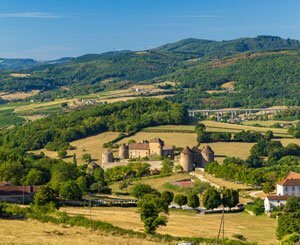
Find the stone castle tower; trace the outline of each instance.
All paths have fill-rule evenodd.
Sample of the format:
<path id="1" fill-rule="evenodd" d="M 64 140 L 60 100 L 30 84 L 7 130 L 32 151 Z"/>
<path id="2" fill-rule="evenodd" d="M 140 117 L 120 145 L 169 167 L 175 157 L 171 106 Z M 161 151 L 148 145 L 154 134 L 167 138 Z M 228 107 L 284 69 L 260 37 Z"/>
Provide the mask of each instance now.
<path id="1" fill-rule="evenodd" d="M 194 153 L 188 146 L 181 152 L 180 157 L 180 164 L 185 172 L 189 172 L 193 171 L 194 167 Z"/>
<path id="2" fill-rule="evenodd" d="M 211 162 L 214 161 L 214 153 L 210 146 L 206 145 L 201 151 L 198 147 L 193 147 L 191 150 L 188 146 L 181 152 L 180 157 L 180 164 L 182 167 L 184 171 L 188 172 L 192 171 L 196 168 L 204 168 L 206 164 Z"/>
<path id="3" fill-rule="evenodd" d="M 129 146 L 124 144 L 122 144 L 119 148 L 119 156 L 120 160 L 124 159 L 128 159 L 129 157 Z"/>
<path id="4" fill-rule="evenodd" d="M 112 153 L 108 151 L 108 152 L 103 153 L 102 156 L 102 164 L 107 163 L 114 162 L 114 157 Z"/>
<path id="5" fill-rule="evenodd" d="M 149 145 L 150 155 L 153 155 L 162 156 L 164 142 L 162 140 L 158 138 L 154 138 L 149 141 Z"/>
<path id="6" fill-rule="evenodd" d="M 203 160 L 204 160 L 204 164 L 203 168 L 205 165 L 206 164 L 210 162 L 213 162 L 214 160 L 214 153 L 210 146 L 206 145 L 201 151 Z"/>

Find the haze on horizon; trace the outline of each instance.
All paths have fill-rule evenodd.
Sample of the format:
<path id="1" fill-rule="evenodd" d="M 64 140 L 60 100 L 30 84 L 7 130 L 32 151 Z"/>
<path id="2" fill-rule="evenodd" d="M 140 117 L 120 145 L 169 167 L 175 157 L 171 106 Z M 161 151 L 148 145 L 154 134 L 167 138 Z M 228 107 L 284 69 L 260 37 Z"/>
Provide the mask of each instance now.
<path id="1" fill-rule="evenodd" d="M 1 48 L 0 57 L 7 58 L 32 58 L 42 60 L 47 60 L 70 56 L 74 57 L 88 53 L 98 53 L 117 50 L 140 50 L 152 48 L 167 43 L 190 37 L 214 40 L 226 40 L 244 37 L 253 37 L 259 35 L 273 35 L 285 38 L 300 39 L 300 1 L 296 0 L 250 0 L 245 1 L 231 0 L 214 0 L 210 1 L 188 0 L 142 0 L 103 0 L 99 1 L 95 0 L 86 1 L 82 0 L 72 1 L 46 0 L 42 1 L 34 0 L 12 0 L 1 3 L 0 18 L 0 27 L 1 31 L 0 42 Z"/>

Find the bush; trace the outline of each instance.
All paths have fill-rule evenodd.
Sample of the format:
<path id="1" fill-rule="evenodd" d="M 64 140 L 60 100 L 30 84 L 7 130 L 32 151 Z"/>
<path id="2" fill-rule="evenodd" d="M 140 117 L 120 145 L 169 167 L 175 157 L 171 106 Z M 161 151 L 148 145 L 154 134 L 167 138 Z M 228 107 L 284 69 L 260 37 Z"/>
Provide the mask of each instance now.
<path id="1" fill-rule="evenodd" d="M 145 184 L 138 183 L 140 184 L 136 184 L 132 189 L 130 193 L 133 196 L 139 199 L 145 195 L 148 194 L 153 193 L 157 193 L 155 194 L 159 193 L 149 185 Z"/>
<path id="2" fill-rule="evenodd" d="M 38 206 L 46 205 L 47 204 L 52 203 L 56 205 L 57 204 L 57 200 L 56 195 L 53 189 L 47 185 L 43 186 L 42 185 L 36 193 L 35 192 L 34 199 L 34 204 Z"/>
<path id="3" fill-rule="evenodd" d="M 189 193 L 187 196 L 187 203 L 189 207 L 195 208 L 199 207 L 200 203 L 200 201 L 198 195 L 194 193 Z"/>
<path id="4" fill-rule="evenodd" d="M 174 197 L 174 193 L 169 191 L 164 191 L 161 193 L 161 197 L 166 203 L 170 204 L 173 200 Z"/>
<path id="5" fill-rule="evenodd" d="M 82 196 L 82 191 L 76 182 L 77 181 L 67 181 L 62 183 L 59 192 L 60 196 L 66 199 L 71 200 L 80 200 Z"/>

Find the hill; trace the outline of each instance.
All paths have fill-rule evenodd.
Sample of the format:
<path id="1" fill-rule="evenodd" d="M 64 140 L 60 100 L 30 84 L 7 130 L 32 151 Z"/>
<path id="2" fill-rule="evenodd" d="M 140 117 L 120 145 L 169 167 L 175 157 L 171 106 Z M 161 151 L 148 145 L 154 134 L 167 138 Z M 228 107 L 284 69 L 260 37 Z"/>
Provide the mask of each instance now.
<path id="1" fill-rule="evenodd" d="M 192 38 L 186 39 L 173 43 L 164 45 L 158 48 L 154 49 L 155 50 L 172 52 L 175 53 L 188 54 L 192 55 L 196 57 L 217 58 L 221 58 L 249 51 L 253 52 L 256 51 L 271 51 L 287 49 L 296 49 L 300 47 L 300 42 L 297 40 L 287 39 L 283 39 L 279 37 L 262 35 L 254 38 L 241 38 L 233 40 L 225 41 L 217 41 L 197 39 Z"/>
<path id="2" fill-rule="evenodd" d="M 127 50 L 100 54 L 89 54 L 75 58 L 64 58 L 56 61 L 40 62 L 31 61 L 30 67 L 24 68 L 21 72 L 27 76 L 12 76 L 12 71 L 1 71 L 0 76 L 0 91 L 5 92 L 40 90 L 41 94 L 33 96 L 35 100 L 54 99 L 60 97 L 68 97 L 124 88 L 141 83 L 155 83 L 163 81 L 177 82 L 177 86 L 167 88 L 175 95 L 171 100 L 183 103 L 191 108 L 200 108 L 232 106 L 250 106 L 257 105 L 266 106 L 280 103 L 293 104 L 299 100 L 296 88 L 299 82 L 299 55 L 300 41 L 271 36 L 259 36 L 255 38 L 243 38 L 226 41 L 216 41 L 196 39 L 186 39 L 150 50 L 136 52 Z M 226 88 L 226 82 L 235 88 Z M 211 90 L 218 93 L 210 93 Z"/>

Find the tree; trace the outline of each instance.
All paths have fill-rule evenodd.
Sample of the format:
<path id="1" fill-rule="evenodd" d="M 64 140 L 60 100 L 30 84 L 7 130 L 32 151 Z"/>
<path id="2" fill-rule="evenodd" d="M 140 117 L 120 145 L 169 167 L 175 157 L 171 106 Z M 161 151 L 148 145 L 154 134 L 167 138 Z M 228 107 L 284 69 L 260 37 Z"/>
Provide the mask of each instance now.
<path id="1" fill-rule="evenodd" d="M 130 194 L 135 197 L 139 199 L 145 195 L 148 194 L 152 193 L 156 193 L 158 192 L 149 185 L 139 183 L 135 185 L 132 189 Z"/>
<path id="2" fill-rule="evenodd" d="M 161 197 L 164 201 L 165 200 L 166 203 L 168 203 L 168 205 L 172 203 L 170 202 L 172 202 L 174 197 L 174 193 L 169 191 L 164 191 L 161 193 Z"/>
<path id="3" fill-rule="evenodd" d="M 73 155 L 73 163 L 76 167 L 77 165 L 77 158 L 75 152 Z"/>
<path id="4" fill-rule="evenodd" d="M 82 155 L 82 160 L 86 162 L 86 163 L 90 163 L 92 160 L 91 155 L 88 153 L 86 153 Z"/>
<path id="5" fill-rule="evenodd" d="M 179 193 L 180 194 L 176 194 L 174 198 L 174 202 L 180 206 L 181 207 L 186 204 L 187 204 L 187 196 Z"/>
<path id="6" fill-rule="evenodd" d="M 88 193 L 88 183 L 87 179 L 83 176 L 81 176 L 77 178 L 76 182 L 79 187 L 81 190 L 82 194 L 84 194 Z"/>
<path id="7" fill-rule="evenodd" d="M 56 204 L 57 202 L 57 200 L 56 195 L 54 191 L 50 186 L 46 185 L 42 186 L 41 186 L 35 194 L 34 197 L 34 204 L 40 206 L 45 205 L 51 203 Z"/>
<path id="8" fill-rule="evenodd" d="M 23 181 L 23 184 L 26 185 L 38 185 L 45 184 L 46 180 L 45 179 L 42 171 L 38 170 L 39 169 L 32 168 L 28 173 Z"/>
<path id="9" fill-rule="evenodd" d="M 58 157 L 62 158 L 62 159 L 67 157 L 67 151 L 64 149 L 62 149 L 58 151 Z"/>
<path id="10" fill-rule="evenodd" d="M 222 193 L 222 203 L 224 207 L 229 207 L 231 210 L 231 208 L 236 206 L 239 202 L 239 196 L 238 191 L 231 189 L 224 189 Z"/>
<path id="11" fill-rule="evenodd" d="M 173 172 L 174 165 L 173 160 L 172 162 L 169 158 L 165 158 L 162 162 L 162 167 L 160 173 L 163 174 L 169 174 Z"/>
<path id="12" fill-rule="evenodd" d="M 206 209 L 213 209 L 218 207 L 221 203 L 221 196 L 219 192 L 214 188 L 210 187 L 212 188 L 207 189 L 203 196 L 203 204 Z"/>
<path id="13" fill-rule="evenodd" d="M 189 193 L 187 196 L 187 205 L 190 207 L 195 208 L 199 207 L 200 203 L 200 201 L 198 195 L 194 193 Z"/>
<path id="14" fill-rule="evenodd" d="M 273 132 L 274 131 L 269 130 L 265 132 L 264 137 L 267 141 L 269 141 L 274 137 Z"/>
<path id="15" fill-rule="evenodd" d="M 284 209 L 285 212 L 296 212 L 300 210 L 300 197 L 299 197 L 294 196 L 289 198 L 288 197 L 287 202 L 285 206 Z"/>
<path id="16" fill-rule="evenodd" d="M 145 232 L 149 234 L 154 234 L 158 226 L 165 226 L 167 222 L 167 217 L 164 215 L 168 213 L 168 205 L 160 196 L 151 194 L 146 194 L 139 200 L 138 205 L 139 210 L 141 219 L 144 223 Z"/>
<path id="17" fill-rule="evenodd" d="M 78 185 L 75 181 L 67 181 L 62 183 L 59 192 L 60 196 L 66 199 L 71 200 L 80 200 L 82 196 L 82 191 Z"/>
<path id="18" fill-rule="evenodd" d="M 300 211 L 296 211 L 298 212 L 292 212 L 286 213 L 280 216 L 279 215 L 278 221 L 277 232 L 277 236 L 280 240 L 281 239 L 286 235 L 292 234 L 292 233 L 300 231 Z"/>
<path id="19" fill-rule="evenodd" d="M 265 194 L 272 192 L 274 189 L 274 184 L 270 182 L 266 182 L 265 184 L 264 182 L 262 189 Z"/>

